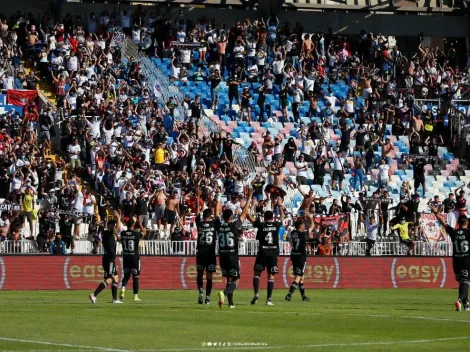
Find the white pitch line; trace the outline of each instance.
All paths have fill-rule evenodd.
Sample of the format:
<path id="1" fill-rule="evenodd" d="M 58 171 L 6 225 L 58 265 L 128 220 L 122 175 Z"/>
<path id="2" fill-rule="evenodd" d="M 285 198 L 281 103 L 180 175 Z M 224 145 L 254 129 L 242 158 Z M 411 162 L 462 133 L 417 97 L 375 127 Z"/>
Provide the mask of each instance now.
<path id="1" fill-rule="evenodd" d="M 470 336 L 464 336 L 462 337 L 456 337 L 433 339 L 429 339 L 402 341 L 374 342 L 352 343 L 321 344 L 305 345 L 295 345 L 273 346 L 242 346 L 226 347 L 216 348 L 219 346 L 215 346 L 215 350 L 266 350 L 283 349 L 306 348 L 310 348 L 314 349 L 317 348 L 340 347 L 356 347 L 363 346 L 398 345 L 415 344 L 439 342 L 449 341 L 464 340 L 470 339 Z M 189 348 L 159 349 L 137 350 L 140 352 L 173 352 L 196 351 L 208 351 L 214 347 L 202 347 L 200 348 Z"/>
<path id="2" fill-rule="evenodd" d="M 374 314 L 361 314 L 347 313 L 341 315 L 361 317 L 386 318 L 390 318 L 413 319 L 423 320 L 438 321 L 444 321 L 460 323 L 470 323 L 470 320 L 457 319 L 443 318 L 437 318 L 422 316 L 400 316 L 396 315 Z M 297 315 L 304 315 L 308 316 L 315 315 L 324 315 L 324 313 L 314 312 L 282 312 L 282 314 Z M 243 314 L 276 314 L 280 312 L 272 310 L 267 310 L 263 311 L 259 310 L 260 311 L 243 311 Z M 190 312 L 206 312 L 209 310 L 201 309 L 194 309 Z M 226 314 L 224 310 L 210 311 L 213 312 L 219 312 L 222 314 Z M 174 310 L 161 310 L 167 312 L 174 312 Z"/>
<path id="3" fill-rule="evenodd" d="M 125 350 L 119 349 L 109 348 L 93 346 L 78 345 L 62 343 L 58 343 L 46 341 L 33 340 L 19 339 L 14 338 L 0 337 L 0 341 L 7 341 L 23 343 L 37 344 L 42 345 L 57 346 L 68 347 L 78 349 L 97 350 L 101 351 L 118 352 L 129 352 L 129 350 Z"/>

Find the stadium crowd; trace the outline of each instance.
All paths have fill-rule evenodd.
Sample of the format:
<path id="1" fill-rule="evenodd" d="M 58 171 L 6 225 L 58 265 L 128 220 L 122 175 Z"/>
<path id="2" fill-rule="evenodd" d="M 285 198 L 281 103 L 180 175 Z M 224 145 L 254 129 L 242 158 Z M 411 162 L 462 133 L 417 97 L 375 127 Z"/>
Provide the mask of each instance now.
<path id="1" fill-rule="evenodd" d="M 56 107 L 45 105 L 40 111 L 33 102 L 24 107 L 23 114 L 7 112 L 0 118 L 2 161 L 0 197 L 21 206 L 21 211 L 1 212 L 0 237 L 18 241 L 27 237 L 36 240 L 39 250 L 60 254 L 67 248 L 74 252 L 74 240 L 86 238 L 93 242 L 93 253 L 97 253 L 110 209 L 117 210 L 123 220 L 137 215 L 140 229 L 147 239 L 195 240 L 194 221 L 195 212 L 222 200 L 222 207 L 241 213 L 250 188 L 254 192 L 250 212 L 260 217 L 266 209 L 274 209 L 292 190 L 302 196 L 297 206 L 284 207 L 289 219 L 313 214 L 320 216 L 359 213 L 357 237 L 366 237 L 370 250 L 379 236 L 387 236 L 392 228 L 397 231 L 400 239 L 412 249 L 412 239 L 426 236 L 419 232 L 420 198 L 429 197 L 427 176 L 441 175 L 439 169 L 451 170 L 448 176 L 459 175 L 459 164 L 451 164 L 440 148 L 452 143 L 448 122 L 452 99 L 468 99 L 470 95 L 470 53 L 459 53 L 452 44 L 447 48 L 427 48 L 420 44 L 414 56 L 406 58 L 388 37 L 363 31 L 357 37 L 337 36 L 331 30 L 306 35 L 301 24 L 280 23 L 275 16 L 266 19 L 237 21 L 230 29 L 213 19 L 186 20 L 180 16 L 173 20 L 145 12 L 139 5 L 135 11 L 105 12 L 84 19 L 69 14 L 56 24 L 48 13 L 39 19 L 29 15 L 2 19 L 0 27 L 2 80 L 2 89 L 36 89 L 38 81 L 50 83 L 55 91 Z M 168 79 L 185 91 L 195 87 L 207 87 L 208 96 L 188 95 L 184 99 L 156 97 L 140 62 L 133 57 L 122 61 L 120 48 L 123 38 L 116 25 L 160 65 L 166 65 L 170 72 Z M 249 144 L 225 130 L 210 131 L 203 125 L 208 111 L 244 126 L 259 128 L 280 123 L 285 130 L 273 135 L 267 128 Z M 350 220 L 345 232 L 337 226 L 320 226 L 316 231 L 312 253 L 331 255 L 334 249 L 350 239 L 352 228 Z M 461 188 L 441 199 L 437 196 L 429 200 L 444 212 L 466 211 L 465 189 Z M 441 98 L 442 104 L 439 110 L 414 108 L 416 98 Z M 265 166 L 264 174 L 239 162 L 239 152 L 248 153 L 248 159 Z M 399 188 L 399 202 L 387 203 L 394 187 Z M 397 172 L 410 169 L 413 177 L 396 179 Z M 52 148 L 56 150 L 58 157 L 47 158 Z M 87 223 L 88 233 L 82 233 L 82 221 Z M 36 221 L 40 223 L 38 233 L 33 229 Z M 294 169 L 293 178 L 285 173 Z M 36 199 L 42 205 L 35 210 Z"/>

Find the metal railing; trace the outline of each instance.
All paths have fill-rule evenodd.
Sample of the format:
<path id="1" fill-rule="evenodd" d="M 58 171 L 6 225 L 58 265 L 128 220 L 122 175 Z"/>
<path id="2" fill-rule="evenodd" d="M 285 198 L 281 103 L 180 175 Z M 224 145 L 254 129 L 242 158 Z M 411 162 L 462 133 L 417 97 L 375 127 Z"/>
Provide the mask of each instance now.
<path id="1" fill-rule="evenodd" d="M 168 256 L 177 255 L 192 256 L 196 255 L 197 249 L 197 241 L 176 241 L 150 240 L 148 241 L 142 241 L 140 245 L 140 254 L 154 256 Z M 434 256 L 443 257 L 452 255 L 452 244 L 448 242 L 423 242 L 417 241 L 412 255 L 425 256 Z M 337 244 L 331 244 L 332 256 L 366 256 L 367 243 L 360 241 L 353 241 Z M 8 240 L 2 243 L 0 249 L 0 253 L 7 254 L 38 254 L 37 246 L 35 242 L 30 240 L 22 240 L 17 242 Z M 371 256 L 400 256 L 407 255 L 408 248 L 399 242 L 377 241 L 371 251 Z M 243 256 L 255 256 L 258 252 L 259 246 L 258 241 L 253 240 L 239 242 L 239 254 Z M 82 240 L 75 242 L 75 254 L 91 254 L 93 247 L 93 242 Z M 290 255 L 290 244 L 287 242 L 280 242 L 280 255 Z M 117 250 L 117 254 L 122 255 L 122 247 L 118 243 Z M 311 255 L 318 256 L 318 251 L 312 251 Z M 102 254 L 102 248 L 99 248 L 98 253 Z"/>
<path id="2" fill-rule="evenodd" d="M 128 37 L 126 37 L 121 48 L 122 62 L 127 63 L 130 57 L 134 57 L 137 62 L 140 62 L 143 73 L 147 80 L 150 91 L 158 97 L 160 95 L 166 103 L 170 97 L 176 96 L 179 102 L 183 102 L 184 95 L 178 87 L 170 82 L 169 77 L 159 70 L 149 57 Z M 178 121 L 183 121 L 185 118 L 185 111 L 179 103 L 174 112 L 174 119 Z"/>

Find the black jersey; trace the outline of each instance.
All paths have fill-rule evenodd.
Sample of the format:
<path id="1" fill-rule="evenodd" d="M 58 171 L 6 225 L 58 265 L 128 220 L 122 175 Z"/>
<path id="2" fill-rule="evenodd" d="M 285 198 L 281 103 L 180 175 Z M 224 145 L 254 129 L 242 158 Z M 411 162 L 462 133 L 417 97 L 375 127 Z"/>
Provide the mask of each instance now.
<path id="1" fill-rule="evenodd" d="M 139 256 L 139 244 L 142 237 L 142 235 L 140 231 L 134 230 L 129 230 L 125 231 L 121 231 L 121 241 L 123 248 L 123 256 Z"/>
<path id="2" fill-rule="evenodd" d="M 215 254 L 216 240 L 217 229 L 219 224 L 218 220 L 212 220 L 208 222 L 203 221 L 200 217 L 197 217 L 196 222 L 198 232 L 197 247 L 197 252 L 200 254 Z"/>
<path id="3" fill-rule="evenodd" d="M 279 254 L 279 230 L 282 226 L 282 222 L 262 222 L 258 220 L 254 224 L 255 228 L 257 228 L 257 239 L 259 242 L 259 254 L 266 256 L 271 256 Z"/>
<path id="4" fill-rule="evenodd" d="M 308 231 L 304 231 L 302 232 L 295 230 L 293 230 L 290 235 L 289 237 L 289 241 L 291 246 L 291 256 L 306 256 L 307 254 L 306 248 L 307 242 L 307 240 L 309 237 Z"/>
<path id="5" fill-rule="evenodd" d="M 221 223 L 218 229 L 217 234 L 218 232 L 219 254 L 222 256 L 229 256 L 233 255 L 238 256 L 239 243 L 239 239 L 242 223 L 239 219 L 231 223 Z"/>
<path id="6" fill-rule="evenodd" d="M 103 256 L 109 258 L 107 259 L 113 260 L 116 256 L 116 239 L 113 231 L 111 230 L 105 230 L 103 233 L 102 243 L 104 251 L 104 255 Z"/>
<path id="7" fill-rule="evenodd" d="M 447 233 L 450 237 L 453 243 L 453 256 L 454 260 L 458 259 L 459 260 L 464 260 L 470 262 L 470 229 L 455 229 L 447 225 L 445 229 Z"/>

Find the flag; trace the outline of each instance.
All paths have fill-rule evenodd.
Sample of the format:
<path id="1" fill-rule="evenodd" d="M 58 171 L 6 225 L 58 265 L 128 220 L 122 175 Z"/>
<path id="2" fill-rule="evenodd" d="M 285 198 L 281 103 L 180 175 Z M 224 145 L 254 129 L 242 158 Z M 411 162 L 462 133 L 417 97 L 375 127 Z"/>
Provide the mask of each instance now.
<path id="1" fill-rule="evenodd" d="M 38 97 L 38 93 L 37 90 L 16 90 L 10 89 L 8 90 L 7 91 L 7 101 L 9 105 L 22 106 L 24 106 L 28 104 L 28 102 L 33 101 Z"/>

